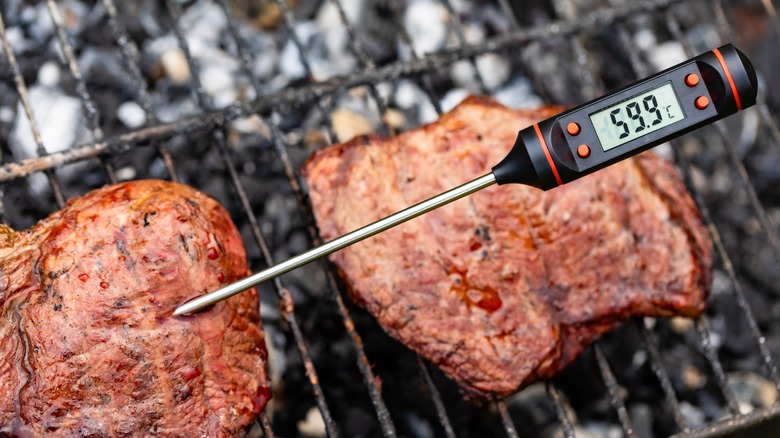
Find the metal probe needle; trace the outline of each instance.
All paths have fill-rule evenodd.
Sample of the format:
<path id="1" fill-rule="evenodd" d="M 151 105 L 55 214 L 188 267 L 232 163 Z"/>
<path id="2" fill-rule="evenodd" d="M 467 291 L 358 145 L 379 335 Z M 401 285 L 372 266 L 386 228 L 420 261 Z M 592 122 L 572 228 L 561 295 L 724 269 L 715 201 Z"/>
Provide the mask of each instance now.
<path id="1" fill-rule="evenodd" d="M 414 218 L 454 201 L 497 183 L 495 177 L 492 172 L 414 205 L 335 239 L 276 265 L 212 292 L 194 299 L 183 304 L 176 309 L 173 314 L 178 315 L 193 313 L 275 277 L 281 275 L 306 264 Z"/>

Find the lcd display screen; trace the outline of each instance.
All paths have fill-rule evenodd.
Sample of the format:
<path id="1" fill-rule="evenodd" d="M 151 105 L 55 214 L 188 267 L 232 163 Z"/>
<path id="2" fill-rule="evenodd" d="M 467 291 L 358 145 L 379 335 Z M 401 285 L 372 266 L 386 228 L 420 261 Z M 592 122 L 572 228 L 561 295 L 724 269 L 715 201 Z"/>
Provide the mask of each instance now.
<path id="1" fill-rule="evenodd" d="M 670 82 L 661 86 L 626 100 L 620 103 L 590 115 L 591 120 L 603 150 L 607 151 L 682 120 L 685 118 L 680 104 Z"/>

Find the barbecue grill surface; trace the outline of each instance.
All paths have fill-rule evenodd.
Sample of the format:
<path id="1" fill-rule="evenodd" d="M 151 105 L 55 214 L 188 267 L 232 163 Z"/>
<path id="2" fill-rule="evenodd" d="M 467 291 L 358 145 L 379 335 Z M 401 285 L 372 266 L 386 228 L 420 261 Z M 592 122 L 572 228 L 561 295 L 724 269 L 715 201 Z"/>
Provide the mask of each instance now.
<path id="1" fill-rule="evenodd" d="M 249 435 L 434 436 L 724 436 L 773 430 L 779 414 L 780 290 L 780 128 L 777 123 L 780 22 L 773 0 L 540 0 L 516 2 L 505 0 L 217 0 L 177 1 L 51 0 L 32 2 L 9 0 L 0 4 L 0 220 L 23 230 L 61 206 L 67 198 L 116 181 L 153 177 L 181 181 L 214 196 L 229 210 L 246 243 L 250 266 L 255 270 L 303 251 L 319 241 L 298 168 L 317 149 L 365 132 L 394 133 L 431 121 L 469 94 L 488 94 L 512 107 L 534 107 L 543 103 L 572 106 L 726 42 L 732 42 L 749 55 L 761 75 L 759 103 L 755 108 L 679 139 L 662 150 L 679 166 L 713 236 L 716 259 L 713 288 L 705 316 L 697 320 L 636 320 L 602 339 L 553 382 L 535 385 L 514 396 L 477 406 L 464 402 L 455 385 L 400 344 L 387 337 L 369 315 L 352 305 L 327 262 L 304 267 L 260 288 L 275 399 Z"/>

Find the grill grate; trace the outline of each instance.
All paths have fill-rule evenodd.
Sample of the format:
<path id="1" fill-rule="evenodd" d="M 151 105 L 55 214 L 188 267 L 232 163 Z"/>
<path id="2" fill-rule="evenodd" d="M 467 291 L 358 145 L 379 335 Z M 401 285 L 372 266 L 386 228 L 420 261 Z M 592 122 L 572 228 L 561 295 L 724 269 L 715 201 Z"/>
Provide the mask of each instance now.
<path id="1" fill-rule="evenodd" d="M 572 0 L 552 0 L 553 8 L 562 20 L 524 29 L 513 14 L 509 0 L 497 0 L 501 8 L 510 18 L 511 30 L 476 44 L 468 44 L 461 19 L 450 0 L 440 0 L 451 16 L 458 47 L 425 56 L 416 53 L 412 40 L 399 18 L 402 2 L 391 2 L 391 19 L 399 30 L 400 41 L 411 53 L 411 59 L 376 66 L 368 55 L 354 26 L 350 23 L 341 0 L 331 0 L 349 37 L 348 49 L 361 68 L 356 73 L 323 81 L 316 81 L 303 43 L 296 33 L 295 18 L 285 0 L 275 0 L 282 13 L 281 25 L 298 51 L 309 81 L 306 86 L 265 95 L 262 85 L 252 73 L 253 56 L 240 34 L 228 0 L 217 0 L 228 24 L 243 74 L 250 79 L 256 98 L 250 102 L 216 109 L 200 82 L 199 68 L 181 28 L 182 4 L 172 0 L 166 2 L 179 48 L 183 51 L 192 77 L 193 92 L 201 114 L 170 123 L 160 123 L 140 67 L 139 51 L 126 31 L 113 0 L 99 0 L 109 16 L 109 30 L 133 85 L 136 99 L 147 113 L 147 126 L 121 135 L 105 136 L 100 125 L 100 114 L 81 72 L 60 11 L 54 0 L 46 0 L 61 51 L 82 106 L 94 141 L 65 151 L 47 154 L 31 106 L 23 72 L 13 52 L 4 19 L 0 13 L 0 38 L 4 51 L 3 78 L 11 77 L 32 129 L 39 156 L 17 162 L 10 161 L 0 166 L 0 183 L 9 186 L 39 171 L 47 174 L 56 205 L 63 206 L 65 199 L 63 188 L 54 171 L 65 165 L 98 157 L 110 183 L 118 181 L 112 160 L 143 145 L 152 145 L 162 159 L 169 178 L 179 181 L 173 156 L 163 144 L 176 135 L 195 136 L 207 132 L 222 161 L 264 264 L 274 264 L 274 255 L 260 225 L 226 140 L 225 123 L 257 113 L 268 127 L 273 147 L 315 245 L 320 241 L 311 210 L 291 156 L 296 145 L 284 137 L 279 109 L 297 105 L 315 104 L 325 122 L 328 143 L 337 139 L 331 120 L 335 98 L 350 89 L 366 87 L 386 131 L 394 132 L 384 119 L 389 109 L 377 86 L 403 78 L 416 77 L 439 115 L 443 111 L 430 75 L 434 71 L 466 59 L 475 76 L 477 90 L 490 92 L 478 67 L 477 58 L 487 53 L 502 52 L 534 42 L 565 37 L 572 53 L 584 97 L 595 97 L 606 89 L 585 41 L 589 34 L 608 25 L 616 29 L 622 49 L 627 54 L 635 77 L 642 77 L 653 71 L 633 50 L 624 19 L 645 13 L 663 25 L 667 33 L 683 45 L 688 57 L 695 54 L 687 35 L 682 31 L 674 6 L 702 3 L 696 0 L 653 0 L 625 5 L 614 0 L 587 15 L 578 16 Z M 780 378 L 776 362 L 751 308 L 720 232 L 703 196 L 694 183 L 694 164 L 681 152 L 682 141 L 674 141 L 674 157 L 711 232 L 717 254 L 733 288 L 735 300 L 775 388 L 780 392 Z M 397 436 L 396 427 L 350 310 L 333 269 L 326 270 L 326 283 L 356 355 L 356 362 L 384 437 Z M 709 426 L 709 433 L 733 430 L 737 426 L 775 417 L 779 406 L 744 416 L 713 344 L 710 318 L 703 316 L 693 323 L 700 345 L 732 418 Z M 340 432 L 322 386 L 289 289 L 278 277 L 273 283 L 284 321 L 288 324 L 328 435 L 335 436 Z M 719 122 L 714 129 L 747 195 L 748 202 L 775 260 L 780 259 L 780 239 L 724 123 Z M 670 376 L 662 362 L 662 356 L 652 331 L 638 320 L 633 326 L 642 341 L 676 428 L 682 435 L 699 436 L 705 432 L 691 430 L 685 419 Z M 625 436 L 636 436 L 621 388 L 599 341 L 593 349 L 599 374 L 607 389 L 614 414 Z M 456 436 L 446 402 L 428 365 L 418 357 L 419 369 L 444 436 Z M 549 382 L 545 388 L 564 436 L 575 437 L 576 420 L 572 422 L 564 396 L 555 384 Z M 757 112 L 776 149 L 780 146 L 780 130 L 764 96 L 759 96 Z M 707 3 L 716 19 L 721 37 L 735 38 L 721 1 Z M 508 437 L 520 436 L 505 399 L 493 402 Z M 771 0 L 760 2 L 780 36 L 780 20 Z M 274 436 L 269 417 L 263 414 L 259 424 L 265 436 Z M 525 66 L 535 84 L 544 84 L 543 78 Z M 554 101 L 543 85 L 537 89 L 548 101 Z M 0 190 L 0 219 L 7 220 Z"/>

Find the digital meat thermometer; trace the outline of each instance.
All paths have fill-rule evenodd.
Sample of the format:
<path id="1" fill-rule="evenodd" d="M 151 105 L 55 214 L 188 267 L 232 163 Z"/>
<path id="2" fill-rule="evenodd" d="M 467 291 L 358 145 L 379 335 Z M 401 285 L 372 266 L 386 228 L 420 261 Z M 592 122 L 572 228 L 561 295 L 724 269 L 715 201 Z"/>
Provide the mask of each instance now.
<path id="1" fill-rule="evenodd" d="M 753 67 L 743 53 L 729 44 L 694 58 L 614 92 L 547 119 L 522 130 L 509 154 L 488 174 L 330 241 L 309 251 L 215 291 L 184 303 L 174 311 L 174 315 L 192 313 L 296 268 L 494 184 L 518 183 L 548 190 L 577 179 L 755 104 L 757 93 L 757 78 Z"/>

